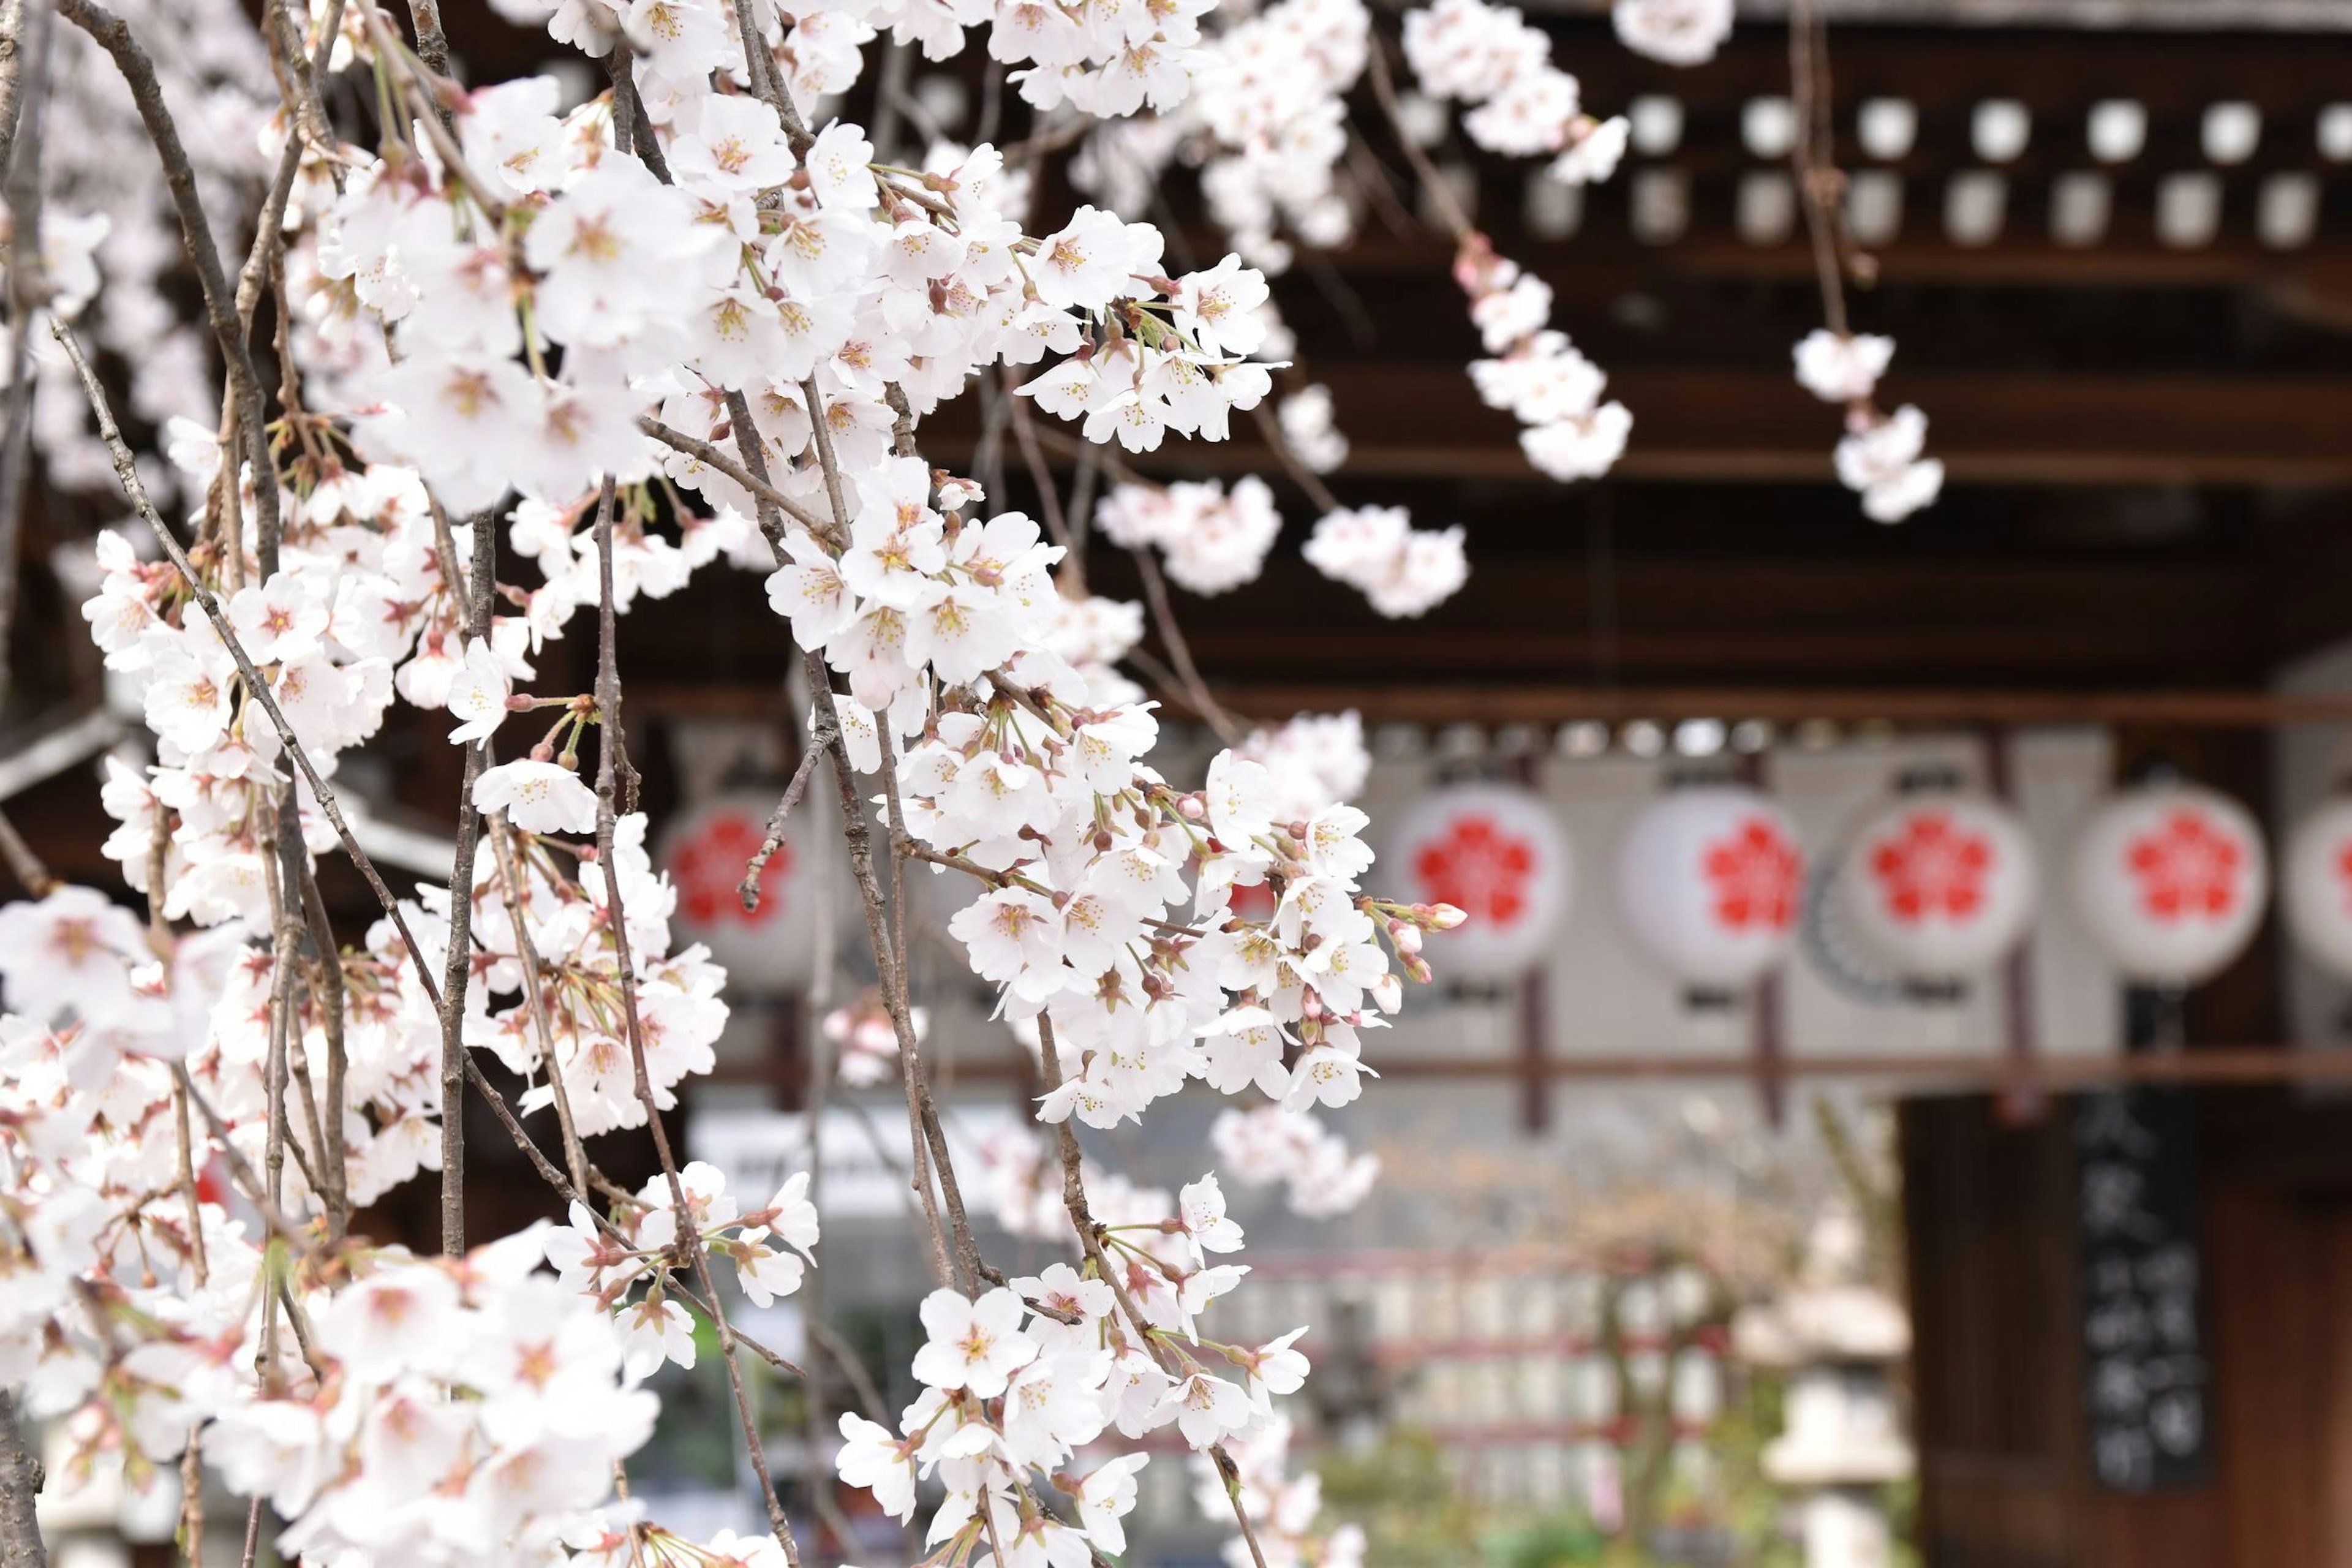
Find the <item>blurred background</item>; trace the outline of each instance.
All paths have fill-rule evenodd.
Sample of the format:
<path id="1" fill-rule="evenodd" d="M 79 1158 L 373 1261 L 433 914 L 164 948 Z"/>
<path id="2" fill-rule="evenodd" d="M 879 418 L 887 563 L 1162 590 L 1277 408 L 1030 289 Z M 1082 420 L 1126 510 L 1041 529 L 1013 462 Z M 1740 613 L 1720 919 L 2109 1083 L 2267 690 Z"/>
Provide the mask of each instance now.
<path id="1" fill-rule="evenodd" d="M 1789 351 L 1822 317 L 1796 181 L 1786 11 L 1757 0 L 1713 62 L 1679 71 L 1626 53 L 1591 5 L 1530 5 L 1596 109 L 1630 116 L 1633 150 L 1613 183 L 1580 192 L 1439 137 L 1427 156 L 1500 250 L 1540 276 L 1636 426 L 1609 479 L 1566 489 L 1528 469 L 1510 417 L 1478 404 L 1450 246 L 1400 210 L 1281 280 L 1277 298 L 1351 447 L 1334 489 L 1469 530 L 1470 583 L 1424 620 L 1387 622 L 1297 557 L 1310 507 L 1251 432 L 1133 458 L 1160 479 L 1267 472 L 1290 526 L 1258 583 L 1176 607 L 1207 687 L 1245 721 L 1356 714 L 1385 889 L 1458 902 L 1473 915 L 1367 1058 L 1383 1078 L 1328 1125 L 1381 1164 L 1370 1193 L 1237 1192 L 1257 1276 L 1235 1337 L 1304 1325 L 1317 1373 L 1291 1413 L 1331 1514 L 1361 1522 L 1379 1568 L 1704 1564 L 1825 1568 L 2295 1568 L 2352 1563 L 2352 8 L 2335 0 L 1826 0 L 1839 197 L 1873 286 L 1849 291 L 1855 326 L 1898 341 L 1886 398 L 1926 409 L 1948 479 L 1936 506 L 1893 528 L 1868 521 L 1829 471 L 1839 417 L 1790 379 Z M 824 1159 L 823 1267 L 757 1331 L 820 1374 L 759 1391 L 777 1478 L 830 1562 L 899 1552 L 897 1529 L 832 1490 L 809 1411 L 901 1403 L 923 1277 L 908 1215 L 895 1057 L 873 1052 L 861 932 L 818 789 L 749 918 L 731 889 L 805 731 L 758 575 L 716 568 L 628 621 L 627 711 L 662 860 L 680 884 L 680 938 L 712 943 L 739 1002 L 714 1079 L 690 1084 L 673 1134 L 749 1184 Z M 79 616 L 104 493 L 40 485 L 18 545 L 0 799 L 59 877 L 112 888 L 92 769 L 140 733 L 114 707 Z M 914 965 L 930 1063 L 991 1257 L 1030 1272 L 1051 1258 L 1000 1226 L 1021 1208 L 1033 1064 L 941 941 L 950 904 L 917 886 Z M 344 774 L 380 858 L 437 881 L 460 763 L 442 717 L 404 707 Z M 667 1415 L 637 1485 L 682 1530 L 756 1520 L 711 1355 L 698 1375 L 666 1369 Z M 1206 1568 L 1223 1540 L 1177 1454 L 1148 1468 L 1129 1564 Z M 1203 1093 L 1087 1146 L 1135 1182 L 1171 1187 L 1200 1173 L 1219 1103 Z M 139 1562 L 173 1510 L 91 1488 L 56 1527 L 62 1563 Z M 544 1210 L 543 1190 L 482 1113 L 471 1229 L 489 1235 Z M 455 5 L 446 17 L 463 74 L 488 81 L 544 66 L 547 40 Z M 972 123 L 979 65 L 908 61 L 908 94 L 944 136 Z M 934 461 L 965 462 L 983 439 L 970 399 L 925 426 Z M 413 1184 L 368 1220 L 385 1237 L 429 1235 L 431 1193 Z M 1214 743 L 1171 691 L 1171 777 L 1190 778 Z M 547 689 L 585 689 L 586 642 L 551 645 Z M 1395 202 L 1426 201 L 1391 147 L 1365 146 Z M 1142 591 L 1125 555 L 1105 551 L 1089 575 L 1112 598 Z M 1160 193 L 1177 229 L 1213 247 L 1192 190 Z M 321 877 L 358 931 L 365 890 L 335 861 Z M 623 1180 L 652 1169 L 619 1135 L 598 1156 Z"/>

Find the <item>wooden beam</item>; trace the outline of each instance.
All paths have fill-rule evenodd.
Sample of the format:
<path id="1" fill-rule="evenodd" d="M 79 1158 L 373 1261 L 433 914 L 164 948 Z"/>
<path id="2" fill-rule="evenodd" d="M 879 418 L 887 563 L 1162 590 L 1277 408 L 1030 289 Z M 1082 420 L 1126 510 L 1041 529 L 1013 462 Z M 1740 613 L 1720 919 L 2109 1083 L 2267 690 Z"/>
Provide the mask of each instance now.
<path id="1" fill-rule="evenodd" d="M 2232 1086 L 2352 1082 L 2352 1047 L 2252 1046 L 2204 1047 L 2168 1053 L 2040 1055 L 2032 1060 L 2034 1087 L 2054 1092 L 2114 1084 Z M 2017 1063 L 2004 1053 L 1977 1051 L 1904 1055 L 1814 1054 L 1799 1051 L 1781 1056 L 1771 1070 L 1782 1079 L 1869 1080 L 1906 1090 L 2001 1088 L 2015 1081 Z M 1654 1052 L 1547 1056 L 1536 1070 L 1552 1080 L 1633 1082 L 1749 1081 L 1759 1077 L 1759 1058 L 1752 1053 L 1689 1055 L 1664 1049 Z M 1365 1058 L 1383 1078 L 1509 1083 L 1526 1077 L 1531 1065 L 1519 1055 L 1487 1058 L 1449 1056 L 1383 1057 L 1375 1052 Z M 1024 1058 L 960 1058 L 955 1068 L 957 1078 L 979 1082 L 1021 1078 L 1034 1070 Z"/>
<path id="2" fill-rule="evenodd" d="M 2352 696 L 2315 696 L 2239 691 L 2095 692 L 1737 687 L 1593 689 L 1561 686 L 1266 685 L 1219 682 L 1217 699 L 1234 712 L 1274 722 L 1301 711 L 1358 710 L 1368 721 L 1554 725 L 1582 721 L 1670 722 L 1685 719 L 1758 720 L 1790 725 L 1812 721 L 1943 728 L 2088 725 L 2195 729 L 2240 729 L 2312 724 L 2352 724 Z"/>
<path id="3" fill-rule="evenodd" d="M 2024 27 L 2100 33 L 2268 31 L 2329 34 L 2352 30 L 2352 13 L 2337 0 L 1818 0 L 1820 13 L 1832 25 L 1946 27 L 1965 31 Z M 1612 0 L 1528 0 L 1523 8 L 1541 17 L 1601 17 L 1610 10 Z M 1787 18 L 1790 0 L 1737 0 L 1741 30 L 1759 30 Z"/>
<path id="4" fill-rule="evenodd" d="M 2110 1084 L 2235 1085 L 2352 1082 L 2352 1047 L 2233 1047 L 2154 1054 L 2039 1055 L 2033 1059 L 2033 1083 L 2053 1091 Z M 1866 1079 L 1914 1088 L 2002 1087 L 2015 1080 L 2017 1064 L 2005 1053 L 1971 1052 L 1915 1055 L 1788 1054 L 1772 1069 L 1780 1077 Z M 1759 1059 L 1751 1054 L 1658 1054 L 1567 1055 L 1548 1057 L 1541 1070 L 1558 1079 L 1637 1081 L 1753 1079 L 1759 1075 Z M 1374 1054 L 1366 1060 L 1385 1078 L 1514 1079 L 1528 1069 L 1518 1058 L 1381 1058 Z"/>
<path id="5" fill-rule="evenodd" d="M 2352 378 L 2338 375 L 2246 374 L 2120 375 L 1916 372 L 1899 365 L 1881 389 L 1887 404 L 1915 403 L 1929 416 L 1928 452 L 1945 461 L 1949 483 L 2073 486 L 2352 486 L 2352 443 L 2343 437 Z M 1808 396 L 1783 367 L 1752 369 L 1628 367 L 1612 371 L 1607 393 L 1633 411 L 1633 433 L 1612 479 L 1675 481 L 1832 482 L 1832 451 L 1842 432 L 1839 412 Z M 1402 478 L 1513 480 L 1550 487 L 1524 459 L 1510 415 L 1480 405 L 1461 365 L 1325 361 L 1314 367 L 1334 388 L 1339 426 L 1350 438 L 1353 455 L 1337 480 Z M 1213 444 L 1171 437 L 1155 452 L 1121 456 L 1133 469 L 1159 478 L 1273 471 L 1266 448 L 1247 438 Z M 950 465 L 969 458 L 973 443 L 949 415 L 929 449 Z"/>

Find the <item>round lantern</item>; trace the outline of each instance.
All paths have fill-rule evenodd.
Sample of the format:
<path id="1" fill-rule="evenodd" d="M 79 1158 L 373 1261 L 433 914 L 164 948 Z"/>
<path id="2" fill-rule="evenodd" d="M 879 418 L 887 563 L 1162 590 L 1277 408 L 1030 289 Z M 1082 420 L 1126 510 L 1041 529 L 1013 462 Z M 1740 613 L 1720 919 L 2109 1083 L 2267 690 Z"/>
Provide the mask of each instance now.
<path id="1" fill-rule="evenodd" d="M 2337 796 L 2303 817 L 2284 845 L 2281 872 L 2282 901 L 2287 926 L 2298 948 L 2311 960 L 2338 978 L 2352 979 L 2352 796 Z"/>
<path id="2" fill-rule="evenodd" d="M 1707 784 L 1674 789 L 1643 809 L 1622 842 L 1617 868 L 1620 906 L 1628 927 L 1642 947 L 1664 967 L 1696 989 L 1722 990 L 1746 986 L 1783 958 L 1791 945 L 1802 901 L 1802 858 L 1792 824 L 1781 809 L 1760 794 L 1743 786 Z"/>
<path id="3" fill-rule="evenodd" d="M 1933 792 L 1906 797 L 1872 814 L 1851 838 L 1836 876 L 1839 910 L 1853 938 L 1873 959 L 1909 981 L 1937 983 L 1961 981 L 1982 973 L 2000 962 L 2024 936 L 2033 914 L 2039 881 L 2032 845 L 2016 816 L 1989 800 Z"/>
<path id="4" fill-rule="evenodd" d="M 2267 860 L 2255 822 L 2235 801 L 2202 787 L 2168 784 L 2133 788 L 2112 798 L 2094 814 L 2074 851 L 2071 886 L 2079 916 L 2096 944 L 2126 977 L 2144 984 L 2170 986 L 2190 984 L 2220 971 L 2243 949 L 2259 922 L 2267 889 Z"/>
<path id="5" fill-rule="evenodd" d="M 739 890 L 750 862 L 765 839 L 767 819 L 776 804 L 775 792 L 720 793 L 674 817 L 660 841 L 656 865 L 669 875 L 677 893 L 672 921 L 674 946 L 701 942 L 729 973 L 730 987 L 754 993 L 789 990 L 810 980 L 814 956 L 814 913 L 806 807 L 787 827 L 782 841 L 763 868 L 758 908 L 746 910 Z"/>
<path id="6" fill-rule="evenodd" d="M 1492 981 L 1521 975 L 1544 955 L 1569 907 L 1572 888 L 1572 855 L 1566 837 L 1546 802 L 1526 788 L 1496 783 L 1440 787 L 1399 815 L 1382 866 L 1404 881 L 1400 895 L 1412 901 L 1448 903 L 1465 911 L 1462 925 L 1427 938 L 1429 960 L 1442 977 Z"/>

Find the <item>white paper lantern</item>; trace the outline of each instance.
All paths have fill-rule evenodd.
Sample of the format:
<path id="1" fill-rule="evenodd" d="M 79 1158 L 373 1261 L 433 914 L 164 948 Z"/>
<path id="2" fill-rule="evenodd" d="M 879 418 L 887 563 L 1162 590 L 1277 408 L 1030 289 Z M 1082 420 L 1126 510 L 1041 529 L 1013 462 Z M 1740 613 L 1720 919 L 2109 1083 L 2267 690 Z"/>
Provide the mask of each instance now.
<path id="1" fill-rule="evenodd" d="M 1428 938 L 1427 957 L 1441 978 L 1491 980 L 1520 976 L 1544 955 L 1568 909 L 1572 893 L 1573 864 L 1570 843 L 1548 805 L 1531 791 L 1511 784 L 1482 784 L 1439 788 L 1399 815 L 1382 864 L 1384 874 L 1402 879 L 1395 896 L 1407 901 L 1446 902 L 1465 911 L 1463 925 Z"/>
<path id="2" fill-rule="evenodd" d="M 2267 857 L 2255 821 L 2235 801 L 2203 787 L 2168 784 L 2137 787 L 2116 795 L 2095 811 L 2074 848 L 2071 889 L 2083 924 L 2105 955 L 2126 977 L 2143 984 L 2173 986 L 2192 984 L 2214 974 L 2241 952 L 2258 925 L 2268 887 Z"/>
<path id="3" fill-rule="evenodd" d="M 2035 854 L 2024 828 L 2012 813 L 1988 800 L 1946 793 L 1907 796 L 1873 814 L 1853 836 L 1837 872 L 1839 910 L 1854 938 L 1872 958 L 1908 980 L 1948 983 L 1979 975 L 1999 963 L 2025 934 L 2033 915 L 2039 883 Z"/>
<path id="4" fill-rule="evenodd" d="M 1802 901 L 1802 858 L 1792 823 L 1778 805 L 1750 788 L 1713 784 L 1674 788 L 1643 809 L 1622 843 L 1617 865 L 1620 908 L 1629 929 L 1644 951 L 1686 984 L 1708 990 L 1746 986 L 1786 956 L 1791 944 Z"/>
<path id="5" fill-rule="evenodd" d="M 816 911 L 811 905 L 814 889 L 808 868 L 809 843 L 806 804 L 764 868 L 757 910 L 746 910 L 738 891 L 750 860 L 765 838 L 767 818 L 776 804 L 776 793 L 742 791 L 715 795 L 676 816 L 660 839 L 656 865 L 670 876 L 678 894 L 672 920 L 674 948 L 702 942 L 729 973 L 730 988 L 761 994 L 790 990 L 808 983 L 813 966 Z"/>
<path id="6" fill-rule="evenodd" d="M 2282 901 L 2287 926 L 2298 948 L 2312 961 L 2338 978 L 2352 979 L 2352 795 L 2333 798 L 2301 819 L 2283 850 Z"/>

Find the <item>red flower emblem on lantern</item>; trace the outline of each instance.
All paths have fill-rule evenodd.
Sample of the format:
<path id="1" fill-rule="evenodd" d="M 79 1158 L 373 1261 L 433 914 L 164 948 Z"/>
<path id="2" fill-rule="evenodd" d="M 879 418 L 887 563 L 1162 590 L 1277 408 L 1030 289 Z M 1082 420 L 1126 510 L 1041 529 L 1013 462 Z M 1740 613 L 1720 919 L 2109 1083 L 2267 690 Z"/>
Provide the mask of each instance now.
<path id="1" fill-rule="evenodd" d="M 1527 910 L 1528 884 L 1536 870 L 1536 852 L 1529 840 L 1505 832 L 1492 816 L 1466 813 L 1451 820 L 1443 836 L 1425 842 L 1416 852 L 1415 868 L 1429 900 L 1451 904 L 1465 911 L 1468 923 L 1514 924 Z"/>
<path id="2" fill-rule="evenodd" d="M 1730 836 L 1706 847 L 1701 870 L 1710 885 L 1715 920 L 1734 931 L 1786 929 L 1793 921 L 1801 862 L 1795 847 L 1769 819 L 1759 816 L 1747 817 Z"/>
<path id="3" fill-rule="evenodd" d="M 688 921 L 707 928 L 730 917 L 749 925 L 763 925 L 783 914 L 782 891 L 792 864 L 793 846 L 782 842 L 770 860 L 758 909 L 745 910 L 739 889 L 747 865 L 764 840 L 764 825 L 746 812 L 725 811 L 716 814 L 673 852 L 669 869 L 678 890 L 678 906 Z"/>
<path id="4" fill-rule="evenodd" d="M 2131 841 L 2126 849 L 2126 868 L 2137 885 L 2144 910 L 2152 919 L 2168 923 L 2189 918 L 2218 919 L 2229 914 L 2239 900 L 2245 858 L 2242 847 L 2199 812 L 2185 810 L 2172 812 L 2158 827 Z"/>
<path id="5" fill-rule="evenodd" d="M 2336 868 L 2342 886 L 2347 912 L 2352 914 L 2352 842 L 2348 842 L 2336 853 Z"/>
<path id="6" fill-rule="evenodd" d="M 1994 860 L 1990 837 L 1959 827 L 1947 812 L 1917 811 L 1904 818 L 1896 832 L 1881 840 L 1871 856 L 1870 870 L 1880 885 L 1890 916 L 1900 923 L 1911 924 L 1939 916 L 1964 922 L 1983 907 L 1986 880 Z"/>

